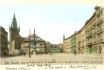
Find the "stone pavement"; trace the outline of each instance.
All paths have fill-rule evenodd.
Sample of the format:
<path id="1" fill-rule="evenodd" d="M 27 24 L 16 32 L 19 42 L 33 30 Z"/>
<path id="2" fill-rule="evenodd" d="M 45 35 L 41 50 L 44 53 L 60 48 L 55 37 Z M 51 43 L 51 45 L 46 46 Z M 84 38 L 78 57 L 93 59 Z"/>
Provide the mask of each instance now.
<path id="1" fill-rule="evenodd" d="M 46 64 L 46 63 L 57 64 L 104 64 L 104 59 L 103 55 L 95 54 L 88 54 L 84 55 L 86 54 L 81 54 L 77 55 L 71 54 L 57 53 L 53 53 L 52 55 L 48 54 L 36 55 L 32 55 L 30 59 L 29 56 L 30 55 L 22 56 L 24 55 L 20 56 L 6 58 L 2 58 L 0 59 L 1 61 L 0 60 L 1 65 L 13 65 L 17 64 L 15 65 L 20 64 L 18 65 L 23 64 L 21 65 L 30 64 L 35 64 L 39 63 L 37 64 L 41 63 Z"/>

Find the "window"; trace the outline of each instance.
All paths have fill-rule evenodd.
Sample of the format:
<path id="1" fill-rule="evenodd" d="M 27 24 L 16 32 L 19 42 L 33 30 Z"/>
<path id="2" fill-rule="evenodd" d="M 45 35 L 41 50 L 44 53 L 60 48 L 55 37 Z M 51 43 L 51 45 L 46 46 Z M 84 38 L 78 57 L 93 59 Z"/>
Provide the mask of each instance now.
<path id="1" fill-rule="evenodd" d="M 101 23 L 98 23 L 97 28 L 98 28 L 98 32 L 101 27 Z"/>
<path id="2" fill-rule="evenodd" d="M 42 44 L 39 45 L 42 46 Z"/>
<path id="3" fill-rule="evenodd" d="M 100 14 L 98 14 L 97 17 L 98 19 L 100 16 Z"/>
<path id="4" fill-rule="evenodd" d="M 101 38 L 101 34 L 98 34 L 98 40 L 99 42 Z"/>
<path id="5" fill-rule="evenodd" d="M 96 40 L 96 36 L 94 36 L 94 43 Z"/>

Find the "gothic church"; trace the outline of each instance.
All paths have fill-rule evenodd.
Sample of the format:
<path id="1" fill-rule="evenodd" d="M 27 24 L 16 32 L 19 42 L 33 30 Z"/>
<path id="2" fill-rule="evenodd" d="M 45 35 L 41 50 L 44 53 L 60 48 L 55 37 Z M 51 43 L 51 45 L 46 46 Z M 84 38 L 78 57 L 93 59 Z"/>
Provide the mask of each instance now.
<path id="1" fill-rule="evenodd" d="M 19 35 L 20 29 L 21 28 L 17 26 L 17 21 L 16 20 L 15 13 L 11 24 L 9 27 L 9 31 L 10 35 L 9 39 L 10 37 L 9 41 L 10 45 L 9 43 L 9 53 L 11 53 L 15 50 L 20 50 L 21 48 L 21 44 L 23 40 L 23 38 Z"/>

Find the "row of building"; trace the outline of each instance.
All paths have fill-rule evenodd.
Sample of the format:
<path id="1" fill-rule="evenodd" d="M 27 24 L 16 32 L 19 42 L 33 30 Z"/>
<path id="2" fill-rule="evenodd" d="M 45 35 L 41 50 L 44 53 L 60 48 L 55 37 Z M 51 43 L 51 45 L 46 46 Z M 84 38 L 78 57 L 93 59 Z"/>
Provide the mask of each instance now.
<path id="1" fill-rule="evenodd" d="M 65 53 L 69 53 L 84 54 L 100 54 L 104 53 L 104 8 L 100 6 L 95 6 L 95 11 L 92 16 L 91 16 L 89 20 L 86 21 L 84 26 L 78 31 L 77 30 L 74 34 L 67 38 L 66 39 L 64 35 L 63 37 L 63 52 Z"/>
<path id="2" fill-rule="evenodd" d="M 62 44 L 51 44 L 51 43 L 44 40 L 40 37 L 35 34 L 35 30 L 34 28 L 34 32 L 32 35 L 30 32 L 29 36 L 25 37 L 20 36 L 19 31 L 20 33 L 20 27 L 17 26 L 17 22 L 16 19 L 15 14 L 14 14 L 12 22 L 10 26 L 9 27 L 9 35 L 10 33 L 9 42 L 8 39 L 8 32 L 4 30 L 6 29 L 1 26 L 0 27 L 0 54 L 6 54 L 8 52 L 10 54 L 16 54 L 20 51 L 18 50 L 22 50 L 25 51 L 28 55 L 30 50 L 32 52 L 37 52 L 35 51 L 40 52 L 46 54 L 51 52 L 58 52 L 56 51 L 62 52 L 61 48 L 62 50 Z M 52 51 L 51 50 L 52 48 Z"/>
<path id="3" fill-rule="evenodd" d="M 7 48 L 8 44 L 8 34 L 2 26 L 0 26 L 0 55 L 1 53 L 1 52 L 8 51 L 8 46 Z"/>

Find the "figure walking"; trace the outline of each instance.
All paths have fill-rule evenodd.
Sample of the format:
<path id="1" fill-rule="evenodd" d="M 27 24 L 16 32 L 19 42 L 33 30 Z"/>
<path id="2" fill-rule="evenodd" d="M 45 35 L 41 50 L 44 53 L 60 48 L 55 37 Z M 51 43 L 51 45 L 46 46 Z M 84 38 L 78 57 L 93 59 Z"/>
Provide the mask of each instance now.
<path id="1" fill-rule="evenodd" d="M 76 51 L 74 51 L 74 55 L 76 55 Z"/>
<path id="2" fill-rule="evenodd" d="M 24 52 L 24 56 L 26 56 L 26 52 Z"/>

